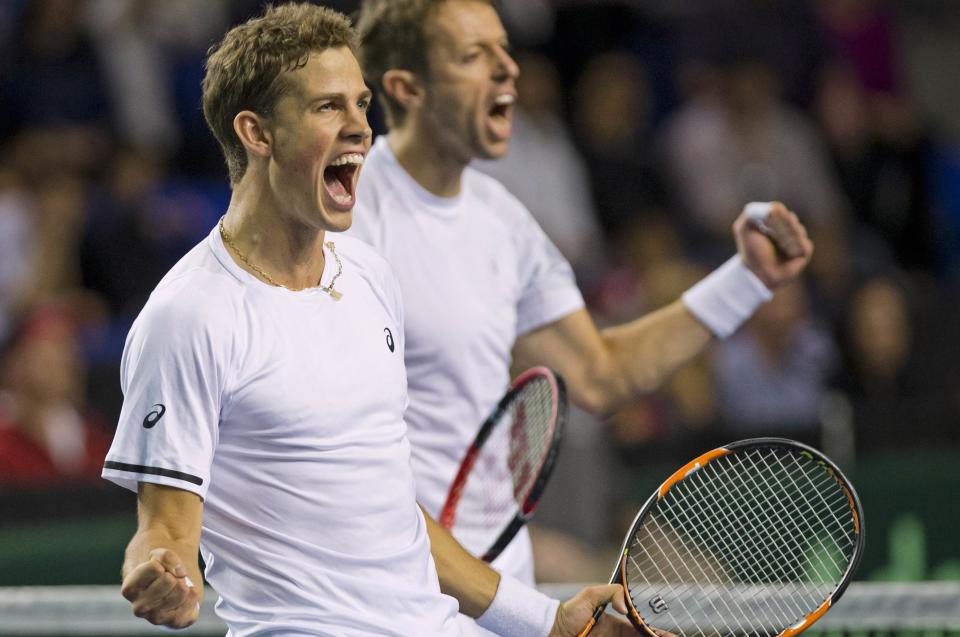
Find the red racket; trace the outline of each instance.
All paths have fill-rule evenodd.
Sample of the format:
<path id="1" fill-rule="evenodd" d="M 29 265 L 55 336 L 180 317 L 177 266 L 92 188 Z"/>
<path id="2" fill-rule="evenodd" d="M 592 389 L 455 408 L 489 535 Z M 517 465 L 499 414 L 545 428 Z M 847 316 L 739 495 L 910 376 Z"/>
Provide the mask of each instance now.
<path id="1" fill-rule="evenodd" d="M 467 550 L 488 562 L 497 557 L 534 513 L 556 461 L 567 413 L 566 393 L 562 378 L 547 367 L 528 369 L 514 380 L 510 389 L 481 427 L 462 460 L 439 517 L 440 524 L 451 532 Z"/>

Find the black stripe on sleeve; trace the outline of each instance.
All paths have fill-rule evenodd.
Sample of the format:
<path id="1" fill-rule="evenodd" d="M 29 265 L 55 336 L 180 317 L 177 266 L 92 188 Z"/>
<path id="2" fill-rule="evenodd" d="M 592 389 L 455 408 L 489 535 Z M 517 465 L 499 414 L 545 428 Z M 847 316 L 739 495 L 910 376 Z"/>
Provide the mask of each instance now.
<path id="1" fill-rule="evenodd" d="M 103 468 L 144 474 L 157 475 L 182 480 L 199 485 L 203 485 L 203 479 L 197 476 L 173 470 L 161 468 L 123 463 L 111 461 L 106 461 Z"/>

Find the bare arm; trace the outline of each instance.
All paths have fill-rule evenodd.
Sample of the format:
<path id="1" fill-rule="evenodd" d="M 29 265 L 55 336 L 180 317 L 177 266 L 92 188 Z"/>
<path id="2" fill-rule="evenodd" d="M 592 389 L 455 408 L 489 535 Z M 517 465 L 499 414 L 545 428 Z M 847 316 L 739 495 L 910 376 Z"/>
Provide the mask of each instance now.
<path id="1" fill-rule="evenodd" d="M 712 340 L 712 334 L 678 300 L 661 309 L 628 323 L 599 331 L 586 310 L 581 310 L 519 338 L 513 351 L 514 365 L 518 370 L 537 365 L 546 365 L 558 371 L 565 378 L 573 403 L 602 418 L 633 397 L 655 390 L 677 369 L 700 353 Z"/>
<path id="2" fill-rule="evenodd" d="M 195 622 L 199 614 L 199 606 L 202 601 L 203 589 L 198 557 L 203 505 L 199 496 L 184 490 L 141 482 L 138 495 L 138 529 L 127 546 L 122 570 L 123 580 L 121 592 L 131 603 L 134 614 L 156 624 L 176 628 L 183 628 Z"/>
<path id="3" fill-rule="evenodd" d="M 538 365 L 547 365 L 557 370 L 566 379 L 572 400 L 581 407 L 598 416 L 606 416 L 631 398 L 656 389 L 678 369 L 704 350 L 713 338 L 712 334 L 687 308 L 683 301 L 679 299 L 663 308 L 620 326 L 598 330 L 586 310 L 581 310 L 518 338 L 513 353 L 515 370 Z M 773 289 L 795 278 L 806 266 L 812 255 L 813 247 L 804 228 L 793 214 L 780 204 L 775 203 L 767 220 L 767 231 L 763 232 L 751 223 L 746 212 L 735 221 L 734 232 L 740 257 L 745 265 L 769 288 Z"/>
<path id="4" fill-rule="evenodd" d="M 469 553 L 444 529 L 424 511 L 431 548 L 438 573 L 442 592 L 459 600 L 461 612 L 472 617 L 477 617 L 488 608 L 498 588 L 500 575 L 485 563 Z"/>

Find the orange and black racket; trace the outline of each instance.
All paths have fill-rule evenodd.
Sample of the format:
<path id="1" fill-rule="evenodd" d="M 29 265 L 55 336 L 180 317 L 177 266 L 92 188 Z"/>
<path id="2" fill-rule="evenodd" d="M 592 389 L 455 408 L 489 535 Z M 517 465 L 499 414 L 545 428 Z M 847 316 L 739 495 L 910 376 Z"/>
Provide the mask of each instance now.
<path id="1" fill-rule="evenodd" d="M 546 367 L 528 369 L 514 380 L 510 389 L 482 425 L 462 461 L 438 520 L 468 551 L 488 562 L 497 557 L 534 513 L 556 461 L 567 413 L 566 393 L 562 378 Z"/>
<path id="2" fill-rule="evenodd" d="M 788 439 L 759 438 L 732 443 L 699 456 L 671 475 L 643 505 L 626 537 L 612 581 L 625 587 L 629 618 L 640 633 L 656 637 L 653 627 L 674 633 L 677 637 L 744 635 L 760 637 L 793 637 L 808 628 L 840 598 L 850 581 L 864 548 L 863 516 L 857 493 L 838 468 L 819 451 Z M 602 607 L 579 635 L 585 637 L 602 615 Z"/>

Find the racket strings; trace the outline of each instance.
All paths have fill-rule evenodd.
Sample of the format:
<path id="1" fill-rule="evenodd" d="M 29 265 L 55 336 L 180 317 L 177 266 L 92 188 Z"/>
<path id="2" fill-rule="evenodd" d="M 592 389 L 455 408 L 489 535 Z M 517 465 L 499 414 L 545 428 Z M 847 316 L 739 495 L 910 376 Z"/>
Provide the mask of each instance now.
<path id="1" fill-rule="evenodd" d="M 474 555 L 483 555 L 521 508 L 537 479 L 542 462 L 549 449 L 553 434 L 556 393 L 550 379 L 543 376 L 534 376 L 520 388 L 495 420 L 489 436 L 479 450 L 475 463 L 464 485 L 452 531 L 457 540 Z"/>
<path id="2" fill-rule="evenodd" d="M 749 473 L 742 474 L 749 477 L 749 487 L 756 489 L 755 493 L 771 494 L 777 501 L 773 507 L 759 508 L 746 514 L 755 514 L 769 525 L 776 535 L 770 538 L 771 542 L 760 547 L 761 550 L 771 548 L 777 553 L 777 557 L 783 561 L 784 568 L 793 567 L 796 563 L 791 557 L 789 551 L 778 550 L 781 545 L 800 553 L 805 549 L 801 544 L 805 538 L 804 533 L 813 533 L 812 537 L 819 539 L 819 534 L 808 524 L 803 523 L 806 518 L 802 517 L 802 512 L 793 507 L 791 511 L 790 501 L 785 502 L 777 496 L 770 483 L 764 484 L 759 482 Z M 718 471 L 727 471 L 723 466 L 717 466 Z M 790 515 L 784 518 L 784 511 Z M 735 498 L 739 494 L 729 494 Z"/>
<path id="3" fill-rule="evenodd" d="M 782 582 L 789 582 L 791 578 L 797 576 L 798 572 L 789 568 L 790 563 L 783 551 L 779 549 L 779 542 L 785 541 L 784 536 L 773 537 L 772 543 L 765 538 L 758 538 L 747 535 L 735 538 L 732 542 L 733 547 L 739 547 L 737 557 L 743 559 L 740 579 L 755 582 L 762 582 L 769 585 L 780 581 L 781 592 L 790 587 Z M 798 605 L 796 611 L 799 617 L 803 616 L 802 607 Z M 763 522 L 774 529 L 772 521 L 768 519 Z M 765 557 L 772 547 L 774 553 L 769 559 Z M 722 525 L 730 524 L 730 520 L 720 519 Z M 791 592 L 795 593 L 800 592 L 795 585 Z M 771 609 L 776 614 L 778 609 Z M 734 511 L 736 515 L 742 512 Z M 722 531 L 726 526 L 720 526 Z"/>
<path id="4" fill-rule="evenodd" d="M 680 607 L 699 632 L 704 632 L 697 620 L 704 610 L 711 610 L 718 616 L 725 619 L 736 616 L 726 599 L 715 594 L 719 587 L 729 583 L 729 577 L 722 576 L 696 543 L 691 548 L 691 552 L 697 553 L 694 560 L 685 559 L 683 555 L 670 556 L 657 554 L 657 550 L 665 553 L 673 547 L 682 545 L 683 540 L 669 524 L 662 524 L 659 513 L 655 513 L 645 524 L 645 539 L 652 539 L 650 546 L 639 544 L 644 556 L 639 562 L 632 554 L 629 559 L 635 568 L 635 573 L 645 573 L 651 568 L 659 574 L 661 582 L 665 583 L 670 590 L 670 598 L 680 597 L 695 590 L 706 594 L 691 597 L 692 603 Z M 655 606 L 656 598 L 650 600 L 651 607 Z M 724 605 L 725 614 L 716 604 Z M 630 591 L 636 590 L 633 585 L 629 585 Z M 693 584 L 683 582 L 699 582 Z"/>
<path id="5" fill-rule="evenodd" d="M 522 504 L 532 489 L 539 474 L 539 469 L 548 450 L 552 433 L 555 409 L 555 393 L 552 383 L 547 378 L 537 377 L 524 386 L 523 390 L 510 411 L 511 422 L 507 463 L 511 473 L 514 495 L 517 502 Z"/>
<path id="6" fill-rule="evenodd" d="M 702 611 L 709 605 L 715 616 L 721 618 L 731 633 L 744 634 L 753 633 L 741 624 L 734 631 L 727 621 L 732 618 L 748 617 L 738 599 L 721 593 L 729 589 L 735 583 L 735 579 L 728 574 L 723 566 L 711 566 L 711 572 L 712 578 L 698 581 L 696 577 L 690 579 L 698 584 L 689 584 L 672 587 L 674 592 L 689 595 L 697 594 L 690 598 L 694 602 L 683 605 L 683 609 L 692 620 L 694 611 Z M 715 556 L 711 558 L 704 553 L 699 543 L 694 543 L 691 548 L 696 554 L 696 558 L 707 564 L 720 564 Z M 770 616 L 768 609 L 759 606 L 756 610 L 766 618 Z M 661 523 L 657 520 L 657 528 L 662 528 Z M 691 561 L 685 560 L 686 565 Z M 716 582 L 709 584 L 705 582 Z"/>
<path id="7" fill-rule="evenodd" d="M 808 520 L 815 519 L 820 521 L 822 528 L 831 532 L 828 537 L 833 541 L 833 549 L 841 550 L 841 539 L 834 536 L 832 532 L 836 530 L 843 534 L 852 551 L 853 541 L 836 514 L 834 507 L 840 505 L 847 511 L 848 519 L 852 520 L 849 515 L 849 506 L 838 485 L 833 481 L 822 480 L 818 486 L 808 474 L 802 474 L 806 481 L 803 485 L 798 484 L 794 477 L 778 457 L 784 475 L 796 489 L 796 493 L 803 499 L 808 513 L 813 514 L 805 516 L 798 515 L 790 519 L 794 521 L 801 521 L 798 527 L 802 526 L 809 531 L 824 550 L 827 557 L 831 555 L 831 547 L 826 546 L 821 529 L 816 529 Z M 822 494 L 822 488 L 830 488 L 835 497 L 832 505 L 826 501 Z M 845 560 L 842 565 L 831 558 L 832 566 L 842 572 L 845 566 Z M 813 503 L 808 497 L 807 490 L 811 487 L 815 488 L 812 492 L 815 497 Z M 794 502 L 794 512 L 798 514 L 804 513 L 798 503 Z M 789 507 L 789 502 L 779 502 L 785 509 Z M 828 508 L 819 507 L 820 503 L 826 504 Z M 829 521 L 827 516 L 833 519 L 833 524 Z M 818 475 L 824 475 L 823 471 Z"/>
<path id="8" fill-rule="evenodd" d="M 673 485 L 643 522 L 628 545 L 627 584 L 635 607 L 648 623 L 682 635 L 776 635 L 817 609 L 839 584 L 853 555 L 857 540 L 857 524 L 846 492 L 826 466 L 807 455 L 770 447 L 735 453 L 714 460 L 695 473 Z"/>

